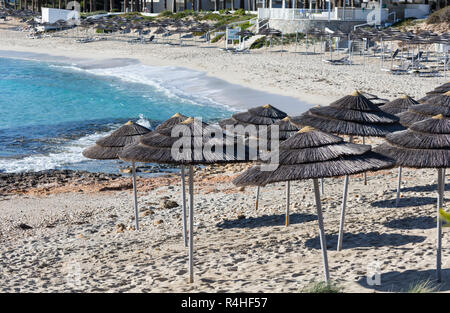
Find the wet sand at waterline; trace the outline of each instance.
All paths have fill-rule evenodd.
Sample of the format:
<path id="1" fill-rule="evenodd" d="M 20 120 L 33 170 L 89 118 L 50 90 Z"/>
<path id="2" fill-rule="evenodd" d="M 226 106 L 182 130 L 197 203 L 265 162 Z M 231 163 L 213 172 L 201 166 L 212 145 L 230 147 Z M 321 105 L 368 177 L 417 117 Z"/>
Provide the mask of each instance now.
<path id="1" fill-rule="evenodd" d="M 230 181 L 247 165 L 198 168 L 195 174 L 195 223 L 194 258 L 195 283 L 187 284 L 188 256 L 183 243 L 179 176 L 173 174 L 163 177 L 138 179 L 138 198 L 140 209 L 140 231 L 134 231 L 131 179 L 127 178 L 98 179 L 92 178 L 68 180 L 62 183 L 37 182 L 34 187 L 19 190 L 10 189 L 0 202 L 0 243 L 2 292 L 50 292 L 54 291 L 119 292 L 299 292 L 312 281 L 323 280 L 322 264 L 315 206 L 312 189 L 312 181 L 300 181 L 291 184 L 291 226 L 284 227 L 285 184 L 275 184 L 262 189 L 259 210 L 254 209 L 255 188 L 237 189 Z M 368 174 L 368 185 L 364 187 L 361 175 L 351 178 L 343 248 L 341 252 L 336 251 L 343 178 L 325 179 L 325 193 L 322 197 L 331 278 L 348 292 L 405 291 L 416 282 L 434 278 L 435 258 L 436 170 L 404 170 L 404 191 L 399 209 L 395 207 L 396 170 Z M 448 231 L 444 227 L 443 246 L 443 282 L 439 287 L 442 292 L 450 290 Z M 375 264 L 381 268 L 381 285 L 373 287 L 367 285 L 366 275 Z"/>
<path id="2" fill-rule="evenodd" d="M 239 87 L 246 87 L 273 94 L 296 98 L 311 105 L 326 105 L 357 89 L 374 94 L 382 98 L 393 99 L 406 93 L 415 98 L 423 97 L 425 93 L 447 81 L 442 77 L 425 78 L 408 75 L 393 75 L 380 70 L 380 59 L 367 57 L 363 63 L 363 59 L 354 55 L 353 62 L 357 65 L 349 66 L 334 66 L 321 62 L 322 58 L 329 59 L 329 54 L 303 55 L 306 47 L 298 45 L 297 52 L 295 45 L 283 46 L 284 50 L 291 53 L 279 53 L 280 47 L 274 47 L 271 54 L 267 49 L 251 50 L 251 54 L 233 54 L 219 50 L 224 43 L 215 44 L 186 42 L 185 46 L 158 44 L 130 44 L 126 42 L 127 35 L 119 40 L 105 40 L 83 44 L 75 42 L 76 38 L 99 35 L 92 30 L 87 31 L 71 30 L 58 32 L 56 36 L 39 39 L 26 39 L 27 32 L 11 30 L 11 24 L 0 25 L 1 50 L 47 54 L 52 56 L 54 61 L 58 57 L 64 59 L 70 58 L 74 60 L 91 59 L 102 61 L 117 58 L 135 59 L 145 65 L 157 66 L 180 67 L 202 72 L 212 78 L 218 78 Z M 287 107 L 284 100 L 279 103 L 270 103 L 290 114 L 297 114 L 305 108 Z M 251 106 L 244 101 L 233 103 L 237 109 L 244 110 Z M 333 58 L 337 59 L 345 55 L 333 53 Z M 313 53 L 313 47 L 309 47 L 308 52 Z M 385 61 L 385 67 L 389 67 L 390 63 Z M 236 89 L 230 89 L 230 93 L 235 93 Z M 179 38 L 175 34 L 174 39 Z M 123 64 L 129 65 L 128 61 Z"/>

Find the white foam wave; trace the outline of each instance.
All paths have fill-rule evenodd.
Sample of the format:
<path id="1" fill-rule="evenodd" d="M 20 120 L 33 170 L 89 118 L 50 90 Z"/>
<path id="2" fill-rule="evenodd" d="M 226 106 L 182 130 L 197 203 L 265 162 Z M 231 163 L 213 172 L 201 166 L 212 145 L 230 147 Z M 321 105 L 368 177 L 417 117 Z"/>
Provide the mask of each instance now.
<path id="1" fill-rule="evenodd" d="M 229 110 L 234 110 L 233 108 L 224 103 L 219 102 L 215 100 L 216 96 L 224 91 L 220 88 L 214 88 L 208 84 L 208 78 L 204 73 L 177 67 L 156 67 L 138 64 L 120 67 L 85 69 L 88 73 L 101 76 L 110 76 L 118 78 L 128 82 L 145 84 L 151 86 L 169 98 L 174 98 L 182 103 L 186 103 L 194 105 L 213 105 L 219 107 L 225 107 Z"/>
<path id="2" fill-rule="evenodd" d="M 8 173 L 17 172 L 42 171 L 43 170 L 55 169 L 64 165 L 78 163 L 87 160 L 82 154 L 83 149 L 95 143 L 95 141 L 104 136 L 109 134 L 110 132 L 99 133 L 91 134 L 69 142 L 61 147 L 61 152 L 45 154 L 39 154 L 33 155 L 20 159 L 0 159 L 0 170 Z"/>

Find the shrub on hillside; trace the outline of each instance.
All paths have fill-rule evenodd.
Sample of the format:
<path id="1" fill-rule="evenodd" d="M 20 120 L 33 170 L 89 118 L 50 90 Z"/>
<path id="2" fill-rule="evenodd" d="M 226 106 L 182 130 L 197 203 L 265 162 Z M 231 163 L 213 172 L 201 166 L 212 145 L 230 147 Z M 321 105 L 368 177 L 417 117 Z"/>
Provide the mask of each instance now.
<path id="1" fill-rule="evenodd" d="M 429 24 L 433 24 L 442 23 L 447 22 L 445 23 L 450 23 L 450 6 L 446 6 L 446 7 L 435 12 L 428 16 L 427 20 L 426 18 L 426 23 Z"/>

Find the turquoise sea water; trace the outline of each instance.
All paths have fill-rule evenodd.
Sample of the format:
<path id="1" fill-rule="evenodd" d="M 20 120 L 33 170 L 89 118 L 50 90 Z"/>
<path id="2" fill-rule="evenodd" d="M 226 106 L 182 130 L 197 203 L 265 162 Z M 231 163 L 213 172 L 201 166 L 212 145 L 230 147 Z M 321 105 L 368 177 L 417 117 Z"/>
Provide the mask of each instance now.
<path id="1" fill-rule="evenodd" d="M 205 121 L 213 121 L 230 116 L 231 112 L 229 108 L 210 99 L 207 95 L 197 93 L 192 82 L 199 78 L 188 72 L 176 71 L 171 78 L 167 72 L 162 80 L 162 69 L 146 67 L 142 65 L 129 65 L 124 67 L 106 68 L 102 67 L 85 69 L 72 66 L 44 62 L 5 58 L 0 59 L 0 172 L 34 171 L 57 168 L 67 168 L 117 172 L 117 161 L 93 161 L 85 159 L 80 153 L 83 149 L 129 120 L 137 121 L 145 126 L 155 127 L 159 123 L 177 112 L 190 116 L 203 117 Z M 173 84 L 166 84 L 173 79 L 179 83 L 192 84 L 191 93 Z"/>

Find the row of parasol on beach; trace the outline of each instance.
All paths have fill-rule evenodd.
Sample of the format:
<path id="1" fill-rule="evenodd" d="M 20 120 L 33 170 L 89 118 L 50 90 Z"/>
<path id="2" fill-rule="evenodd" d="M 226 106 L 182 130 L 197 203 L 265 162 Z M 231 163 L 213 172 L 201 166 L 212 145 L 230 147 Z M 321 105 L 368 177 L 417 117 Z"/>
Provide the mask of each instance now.
<path id="1" fill-rule="evenodd" d="M 399 166 L 399 179 L 397 197 L 398 204 L 401 182 L 401 167 L 437 169 L 438 183 L 436 271 L 437 281 L 441 281 L 441 249 L 442 227 L 439 215 L 442 211 L 446 169 L 450 163 L 450 82 L 427 93 L 425 97 L 417 101 L 407 96 L 379 105 L 375 104 L 360 92 L 356 91 L 326 106 L 317 106 L 294 118 L 269 104 L 234 114 L 231 118 L 219 121 L 214 138 L 206 140 L 196 127 L 205 130 L 212 126 L 178 113 L 152 131 L 132 122 L 128 122 L 110 135 L 97 141 L 95 145 L 82 152 L 85 157 L 96 159 L 121 159 L 132 163 L 135 222 L 139 230 L 136 188 L 136 162 L 176 164 L 181 166 L 183 224 L 184 244 L 189 247 L 189 283 L 194 280 L 193 239 L 194 206 L 193 189 L 194 164 L 218 164 L 242 162 L 256 163 L 232 181 L 236 186 L 257 186 L 257 200 L 259 196 L 259 188 L 276 182 L 286 182 L 286 226 L 289 226 L 290 190 L 290 181 L 313 179 L 325 281 L 329 281 L 330 277 L 318 179 L 345 176 L 337 250 L 342 250 L 349 176 Z M 279 147 L 265 151 L 266 155 L 263 159 L 258 146 L 258 158 L 251 159 L 247 149 L 243 157 L 236 156 L 237 146 L 245 134 L 229 132 L 229 126 L 278 126 L 279 134 L 274 139 L 270 130 L 264 134 L 270 141 L 280 139 Z M 181 136 L 192 144 L 182 159 L 174 157 L 172 149 L 181 135 L 172 137 L 173 130 L 181 125 L 189 129 Z M 382 137 L 386 142 L 372 149 L 370 145 L 353 143 L 355 137 L 372 137 Z M 202 149 L 199 157 L 195 147 L 211 145 L 211 141 L 220 148 L 221 154 L 209 153 Z M 189 205 L 186 204 L 185 183 L 185 167 L 188 167 Z M 263 167 L 274 158 L 278 160 L 276 168 L 269 171 Z M 348 142 L 338 136 L 348 136 Z"/>

